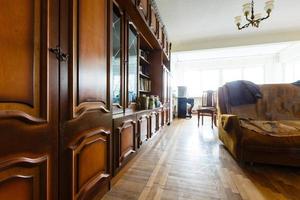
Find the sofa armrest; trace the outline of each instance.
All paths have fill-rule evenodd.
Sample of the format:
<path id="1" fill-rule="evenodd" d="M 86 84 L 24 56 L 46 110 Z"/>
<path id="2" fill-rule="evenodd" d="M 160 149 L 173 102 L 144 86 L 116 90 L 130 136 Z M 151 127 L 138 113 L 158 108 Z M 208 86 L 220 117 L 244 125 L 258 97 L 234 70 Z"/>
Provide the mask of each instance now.
<path id="1" fill-rule="evenodd" d="M 231 153 L 237 160 L 239 160 L 241 155 L 241 151 L 240 151 L 242 136 L 242 131 L 240 127 L 239 118 L 239 117 L 235 115 L 226 114 L 223 114 L 219 115 L 219 134 L 218 132 L 219 138 Z"/>
<path id="2" fill-rule="evenodd" d="M 239 120 L 237 115 L 226 114 L 222 114 L 221 116 L 220 114 L 220 124 L 219 124 L 225 131 L 229 132 L 233 130 L 234 129 L 239 128 Z"/>

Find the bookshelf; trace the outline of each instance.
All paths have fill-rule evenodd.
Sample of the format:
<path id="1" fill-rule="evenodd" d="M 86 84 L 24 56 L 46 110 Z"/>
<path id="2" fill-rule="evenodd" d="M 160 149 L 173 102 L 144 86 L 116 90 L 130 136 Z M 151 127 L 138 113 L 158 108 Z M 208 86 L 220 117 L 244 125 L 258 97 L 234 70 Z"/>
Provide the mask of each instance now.
<path id="1" fill-rule="evenodd" d="M 148 46 L 147 45 L 146 41 L 145 41 L 141 38 L 140 44 L 139 55 L 139 71 L 138 75 L 139 81 L 139 96 L 152 94 L 151 93 L 151 89 L 152 83 L 150 73 L 150 69 L 151 62 L 150 58 L 151 48 Z"/>

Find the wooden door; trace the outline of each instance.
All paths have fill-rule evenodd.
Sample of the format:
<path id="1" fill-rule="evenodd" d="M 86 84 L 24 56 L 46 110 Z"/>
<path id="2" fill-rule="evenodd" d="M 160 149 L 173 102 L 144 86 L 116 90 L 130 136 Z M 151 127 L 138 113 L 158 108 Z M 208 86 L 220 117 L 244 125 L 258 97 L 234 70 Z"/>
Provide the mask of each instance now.
<path id="1" fill-rule="evenodd" d="M 54 47 L 58 44 L 58 7 L 58 0 L 50 0 L 46 1 L 38 0 L 1 0 L 0 5 L 0 22 L 1 26 L 0 37 L 0 138 L 0 199 L 15 199 L 13 200 L 26 199 L 40 200 L 47 199 L 58 199 L 58 123 L 58 62 L 55 56 L 48 51 L 49 48 Z"/>
<path id="2" fill-rule="evenodd" d="M 61 66 L 61 77 L 60 81 L 61 101 L 61 158 L 61 199 L 90 199 L 96 196 L 101 197 L 110 187 L 110 177 L 111 171 L 110 167 L 111 133 L 111 127 L 112 119 L 110 110 L 108 90 L 108 58 L 110 54 L 108 50 L 110 46 L 108 34 L 108 22 L 112 6 L 109 0 L 61 0 L 61 43 L 63 51 L 69 52 L 69 62 Z"/>

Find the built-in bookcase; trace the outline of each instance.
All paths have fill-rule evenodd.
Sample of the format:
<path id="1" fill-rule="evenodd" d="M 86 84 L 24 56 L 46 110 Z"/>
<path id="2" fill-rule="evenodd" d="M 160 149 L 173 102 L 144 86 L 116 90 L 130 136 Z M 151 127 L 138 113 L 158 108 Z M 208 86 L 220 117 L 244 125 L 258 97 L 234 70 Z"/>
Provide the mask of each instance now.
<path id="1" fill-rule="evenodd" d="M 140 95 L 145 94 L 150 94 L 151 92 L 151 81 L 149 68 L 150 66 L 149 56 L 150 52 L 148 50 L 142 49 L 140 47 L 139 54 L 139 60 L 140 58 L 139 67 L 139 75 L 138 73 L 139 81 L 139 91 Z"/>
<path id="2" fill-rule="evenodd" d="M 139 96 L 143 95 L 144 94 L 149 95 L 151 92 L 151 84 L 152 84 L 150 72 L 150 65 L 151 61 L 150 58 L 151 48 L 145 44 L 145 42 L 142 37 L 140 40 L 139 59 L 139 70 L 138 74 L 139 84 Z"/>

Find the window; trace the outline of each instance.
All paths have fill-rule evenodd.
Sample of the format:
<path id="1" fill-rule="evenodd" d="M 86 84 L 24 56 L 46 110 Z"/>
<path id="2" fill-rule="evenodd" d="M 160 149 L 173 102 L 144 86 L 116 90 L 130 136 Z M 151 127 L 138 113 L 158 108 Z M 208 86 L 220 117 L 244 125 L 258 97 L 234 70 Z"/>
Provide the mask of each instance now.
<path id="1" fill-rule="evenodd" d="M 219 87 L 220 83 L 220 79 L 219 72 L 221 70 L 202 70 L 200 71 L 192 71 L 186 72 L 185 79 L 185 85 L 187 86 L 188 90 L 188 96 L 192 97 L 196 97 L 201 96 L 203 91 L 211 90 L 215 90 Z"/>
<path id="2" fill-rule="evenodd" d="M 200 80 L 201 82 L 201 89 L 202 91 L 213 90 L 217 90 L 217 89 L 220 85 L 220 78 L 219 71 L 221 70 L 204 70 L 202 71 L 201 72 Z"/>
<path id="3" fill-rule="evenodd" d="M 295 70 L 294 77 L 295 75 L 294 80 L 293 82 L 299 80 L 300 80 L 300 61 L 296 62 L 295 62 L 294 68 Z"/>
<path id="4" fill-rule="evenodd" d="M 257 84 L 263 84 L 264 82 L 264 68 L 262 67 L 248 67 L 250 68 L 245 68 L 243 71 L 243 79 L 249 81 L 250 81 Z"/>
<path id="5" fill-rule="evenodd" d="M 237 80 L 242 80 L 242 70 L 241 68 L 225 69 L 223 67 L 222 74 L 222 85 L 228 82 L 234 81 Z"/>

